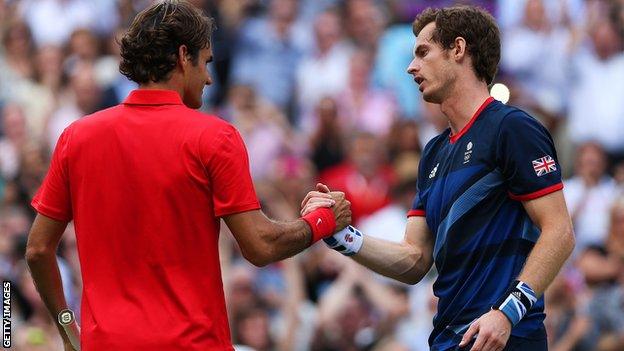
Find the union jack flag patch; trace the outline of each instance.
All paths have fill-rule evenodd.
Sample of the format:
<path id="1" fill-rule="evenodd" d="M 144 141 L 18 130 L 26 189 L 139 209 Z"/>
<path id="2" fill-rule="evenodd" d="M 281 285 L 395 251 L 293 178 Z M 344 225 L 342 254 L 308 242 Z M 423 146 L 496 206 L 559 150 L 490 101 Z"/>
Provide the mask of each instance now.
<path id="1" fill-rule="evenodd" d="M 556 163 L 551 156 L 548 155 L 532 161 L 532 164 L 537 176 L 542 176 L 549 173 L 556 171 L 557 169 Z"/>

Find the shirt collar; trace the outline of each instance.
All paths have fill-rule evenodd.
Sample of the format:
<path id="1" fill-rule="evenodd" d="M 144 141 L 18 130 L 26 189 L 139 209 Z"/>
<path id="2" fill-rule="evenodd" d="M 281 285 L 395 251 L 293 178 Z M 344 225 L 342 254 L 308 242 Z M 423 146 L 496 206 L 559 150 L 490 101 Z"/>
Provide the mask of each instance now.
<path id="1" fill-rule="evenodd" d="M 176 91 L 168 90 L 137 89 L 130 92 L 130 93 L 123 103 L 133 105 L 182 105 L 183 103 L 179 95 Z"/>
<path id="2" fill-rule="evenodd" d="M 496 99 L 490 96 L 485 100 L 471 118 L 466 126 L 463 127 L 461 131 L 456 134 L 452 134 L 452 131 L 449 135 L 449 139 L 451 144 L 453 144 L 459 140 L 464 134 L 468 132 L 468 131 L 485 108 Z"/>

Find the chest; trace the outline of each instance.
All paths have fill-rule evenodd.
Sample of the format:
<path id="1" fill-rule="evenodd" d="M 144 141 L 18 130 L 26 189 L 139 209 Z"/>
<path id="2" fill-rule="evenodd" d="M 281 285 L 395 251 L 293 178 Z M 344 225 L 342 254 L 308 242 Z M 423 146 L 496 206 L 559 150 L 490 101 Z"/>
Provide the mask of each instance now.
<path id="1" fill-rule="evenodd" d="M 493 179 L 492 184 L 500 186 L 499 182 L 502 177 L 497 176 L 496 150 L 491 141 L 486 139 L 473 137 L 466 135 L 455 143 L 445 142 L 434 150 L 426 164 L 429 168 L 423 170 L 424 179 L 421 183 L 420 195 L 427 214 L 427 221 L 431 228 L 436 228 L 446 215 L 453 204 L 462 200 L 462 196 L 471 192 L 473 187 L 478 186 L 486 179 Z"/>

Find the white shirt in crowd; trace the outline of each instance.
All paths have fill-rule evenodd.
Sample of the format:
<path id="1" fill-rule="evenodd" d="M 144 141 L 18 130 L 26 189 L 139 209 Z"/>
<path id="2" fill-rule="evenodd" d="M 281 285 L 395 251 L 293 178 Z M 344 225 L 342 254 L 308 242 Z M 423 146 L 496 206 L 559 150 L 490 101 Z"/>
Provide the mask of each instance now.
<path id="1" fill-rule="evenodd" d="M 575 229 L 576 241 L 575 253 L 577 253 L 589 245 L 595 244 L 604 245 L 609 230 L 610 216 L 611 209 L 620 191 L 615 181 L 609 177 L 605 177 L 595 186 L 591 188 L 587 187 L 581 178 L 577 176 L 569 179 L 564 182 L 564 194 L 570 215 L 574 217 L 573 220 Z"/>
<path id="2" fill-rule="evenodd" d="M 608 152 L 624 152 L 624 104 L 624 54 L 621 53 L 605 61 L 601 61 L 591 51 L 582 49 L 575 58 L 573 64 L 574 71 L 569 102 L 569 134 L 571 139 L 576 145 L 588 141 L 598 141 Z"/>

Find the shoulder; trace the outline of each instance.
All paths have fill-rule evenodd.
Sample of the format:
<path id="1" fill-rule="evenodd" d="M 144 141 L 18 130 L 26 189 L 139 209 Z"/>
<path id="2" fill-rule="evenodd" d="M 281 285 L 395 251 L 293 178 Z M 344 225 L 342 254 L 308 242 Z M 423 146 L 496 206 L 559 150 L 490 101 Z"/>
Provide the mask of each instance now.
<path id="1" fill-rule="evenodd" d="M 182 105 L 171 106 L 170 113 L 161 114 L 162 118 L 159 125 L 164 128 L 170 128 L 182 131 L 188 136 L 199 135 L 211 139 L 221 134 L 234 134 L 238 133 L 235 127 L 228 122 L 215 115 L 188 108 Z M 124 124 L 128 117 L 132 116 L 122 103 L 120 104 L 85 116 L 74 122 L 67 129 L 78 131 L 83 135 L 97 134 L 110 128 L 114 128 Z"/>
<path id="2" fill-rule="evenodd" d="M 434 137 L 427 143 L 423 149 L 421 157 L 421 162 L 427 159 L 436 154 L 440 147 L 441 147 L 448 141 L 450 132 L 450 128 L 447 128 L 440 134 Z"/>
<path id="3" fill-rule="evenodd" d="M 498 126 L 499 134 L 508 134 L 523 135 L 528 132 L 540 132 L 542 133 L 547 132 L 546 128 L 536 119 L 525 111 L 513 106 L 510 106 L 499 103 L 500 106 L 494 106 L 496 108 L 493 119 Z"/>
<path id="4" fill-rule="evenodd" d="M 183 109 L 181 116 L 184 122 L 192 125 L 197 128 L 202 130 L 207 129 L 214 132 L 218 132 L 224 130 L 235 130 L 236 128 L 227 121 L 221 118 L 216 115 L 188 108 L 184 106 L 178 107 Z"/>

